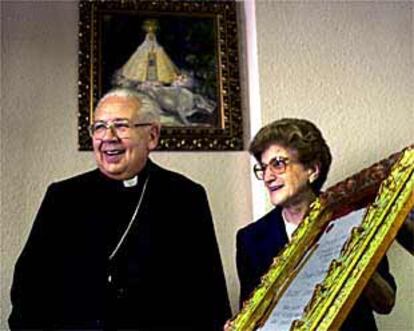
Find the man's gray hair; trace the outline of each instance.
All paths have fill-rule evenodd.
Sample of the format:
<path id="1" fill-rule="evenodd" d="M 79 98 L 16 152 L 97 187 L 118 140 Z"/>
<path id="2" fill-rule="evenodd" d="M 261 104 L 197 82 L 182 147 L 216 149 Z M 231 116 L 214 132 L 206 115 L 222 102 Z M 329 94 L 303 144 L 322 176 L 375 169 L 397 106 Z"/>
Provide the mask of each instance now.
<path id="1" fill-rule="evenodd" d="M 111 90 L 104 95 L 99 101 L 95 109 L 97 109 L 107 98 L 115 96 L 125 98 L 133 98 L 139 102 L 140 106 L 137 110 L 141 121 L 147 122 L 160 123 L 160 116 L 161 110 L 157 102 L 156 102 L 148 95 L 129 88 L 120 87 Z"/>

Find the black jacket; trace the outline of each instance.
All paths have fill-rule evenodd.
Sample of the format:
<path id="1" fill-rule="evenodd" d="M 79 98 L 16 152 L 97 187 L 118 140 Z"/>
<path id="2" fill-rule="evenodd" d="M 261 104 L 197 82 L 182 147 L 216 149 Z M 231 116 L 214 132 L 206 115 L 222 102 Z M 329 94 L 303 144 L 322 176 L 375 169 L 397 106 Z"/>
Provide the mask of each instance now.
<path id="1" fill-rule="evenodd" d="M 224 322 L 231 316 L 222 266 L 207 197 L 203 187 L 176 173 L 163 169 L 149 161 L 145 169 L 139 176 L 139 185 L 133 188 L 125 188 L 121 182 L 109 179 L 96 170 L 51 185 L 48 189 L 35 221 L 27 243 L 16 264 L 11 294 L 13 308 L 9 320 L 10 329 L 99 329 L 112 330 L 123 329 L 146 330 L 221 330 Z M 108 258 L 115 248 L 123 234 L 137 205 L 146 177 L 148 181 L 141 206 L 128 234 L 112 260 Z"/>

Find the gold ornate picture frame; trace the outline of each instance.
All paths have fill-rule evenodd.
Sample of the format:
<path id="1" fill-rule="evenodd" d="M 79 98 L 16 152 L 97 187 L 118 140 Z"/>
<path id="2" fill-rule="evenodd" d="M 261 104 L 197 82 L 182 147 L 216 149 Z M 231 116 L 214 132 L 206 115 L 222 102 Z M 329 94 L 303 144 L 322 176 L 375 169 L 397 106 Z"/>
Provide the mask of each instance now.
<path id="1" fill-rule="evenodd" d="M 306 218 L 294 233 L 292 240 L 274 260 L 269 270 L 262 278 L 261 283 L 255 290 L 249 299 L 245 301 L 241 310 L 230 322 L 229 330 L 247 331 L 262 328 L 268 323 L 271 315 L 276 310 L 300 271 L 309 263 L 309 258 L 327 231 L 330 224 L 334 224 L 357 210 L 367 208 L 359 226 L 353 227 L 338 256 L 332 259 L 323 281 L 314 284 L 310 300 L 304 305 L 299 318 L 294 319 L 289 325 L 289 330 L 334 330 L 339 328 L 383 256 L 395 237 L 400 227 L 414 206 L 414 146 L 411 146 L 365 169 L 330 188 L 313 203 Z"/>
<path id="2" fill-rule="evenodd" d="M 79 91 L 78 95 L 79 115 L 78 135 L 79 139 L 79 150 L 91 150 L 91 141 L 88 131 L 94 109 L 99 98 L 113 87 L 125 86 L 147 94 L 160 106 L 162 129 L 158 150 L 201 151 L 243 150 L 243 130 L 239 71 L 239 50 L 236 0 L 216 1 L 180 1 L 158 0 L 150 1 L 128 0 L 119 1 L 89 0 L 79 0 Z"/>

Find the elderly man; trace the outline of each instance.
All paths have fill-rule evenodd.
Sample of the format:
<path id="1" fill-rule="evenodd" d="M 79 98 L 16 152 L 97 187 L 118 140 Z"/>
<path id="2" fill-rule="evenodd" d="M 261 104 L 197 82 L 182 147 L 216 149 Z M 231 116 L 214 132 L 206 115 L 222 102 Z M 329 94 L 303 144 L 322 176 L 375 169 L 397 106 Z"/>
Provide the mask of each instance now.
<path id="1" fill-rule="evenodd" d="M 159 117 L 156 107 L 147 96 L 125 89 L 116 89 L 105 95 L 98 103 L 90 130 L 98 169 L 50 185 L 36 218 L 28 240 L 16 264 L 11 294 L 13 308 L 9 320 L 11 330 L 24 329 L 179 330 L 219 330 L 230 315 L 230 311 L 223 271 L 206 193 L 202 186 L 181 175 L 156 166 L 148 157 L 158 144 L 160 130 Z"/>

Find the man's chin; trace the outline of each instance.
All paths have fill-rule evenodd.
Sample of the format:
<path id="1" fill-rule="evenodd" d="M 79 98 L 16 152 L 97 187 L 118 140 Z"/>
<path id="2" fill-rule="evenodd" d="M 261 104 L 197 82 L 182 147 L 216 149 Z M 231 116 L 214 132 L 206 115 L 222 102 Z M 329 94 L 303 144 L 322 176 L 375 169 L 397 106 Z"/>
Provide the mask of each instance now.
<path id="1" fill-rule="evenodd" d="M 112 167 L 114 166 L 110 167 L 99 167 L 101 172 L 106 176 L 112 179 L 118 180 L 122 180 L 127 179 L 128 175 L 118 167 Z"/>

